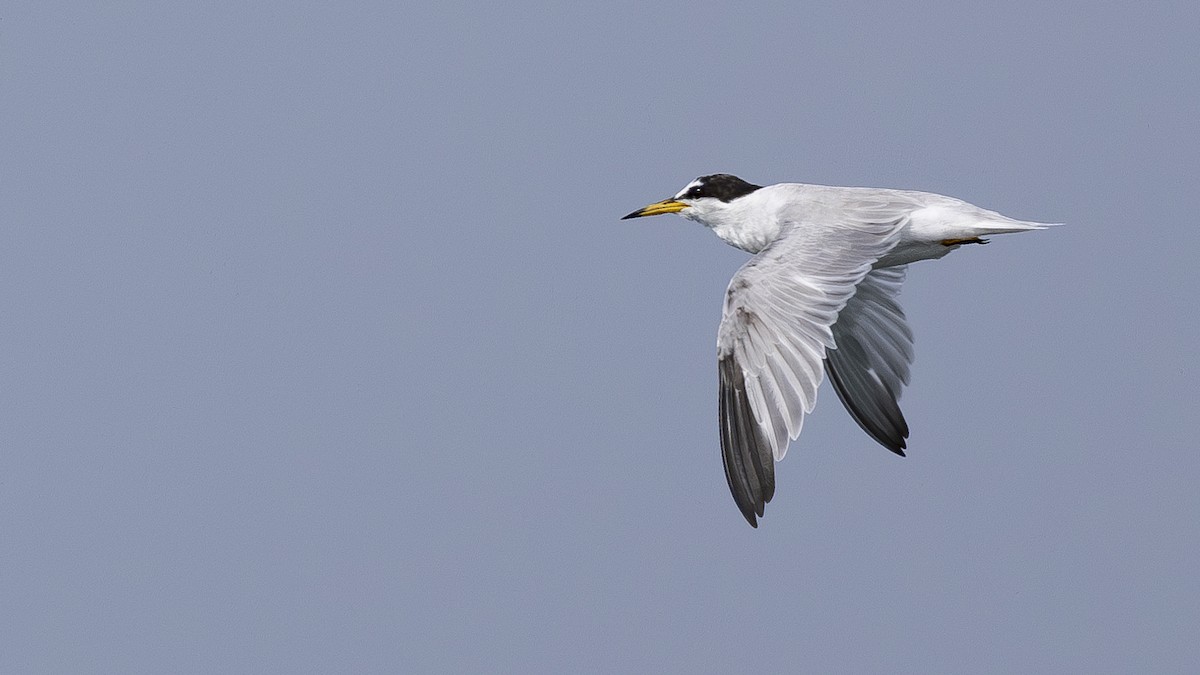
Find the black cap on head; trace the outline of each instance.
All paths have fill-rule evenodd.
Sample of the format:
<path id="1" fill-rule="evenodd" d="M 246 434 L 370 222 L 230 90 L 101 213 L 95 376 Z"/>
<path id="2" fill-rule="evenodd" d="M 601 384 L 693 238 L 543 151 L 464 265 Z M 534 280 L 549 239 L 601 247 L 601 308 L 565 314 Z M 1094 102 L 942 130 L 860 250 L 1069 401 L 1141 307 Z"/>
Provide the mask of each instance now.
<path id="1" fill-rule="evenodd" d="M 699 178 L 678 198 L 691 199 L 710 197 L 727 203 L 739 197 L 752 193 L 762 187 L 747 182 L 735 176 L 728 174 L 714 174 Z"/>

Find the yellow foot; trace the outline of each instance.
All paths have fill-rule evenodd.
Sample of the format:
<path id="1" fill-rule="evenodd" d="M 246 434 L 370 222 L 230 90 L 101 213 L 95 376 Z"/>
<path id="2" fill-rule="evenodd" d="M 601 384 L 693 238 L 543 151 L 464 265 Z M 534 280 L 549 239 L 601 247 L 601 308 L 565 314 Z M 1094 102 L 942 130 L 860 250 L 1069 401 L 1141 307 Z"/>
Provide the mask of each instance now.
<path id="1" fill-rule="evenodd" d="M 941 241 L 940 243 L 945 246 L 955 246 L 965 244 L 987 244 L 988 240 L 975 237 L 971 238 L 959 239 L 946 239 Z"/>

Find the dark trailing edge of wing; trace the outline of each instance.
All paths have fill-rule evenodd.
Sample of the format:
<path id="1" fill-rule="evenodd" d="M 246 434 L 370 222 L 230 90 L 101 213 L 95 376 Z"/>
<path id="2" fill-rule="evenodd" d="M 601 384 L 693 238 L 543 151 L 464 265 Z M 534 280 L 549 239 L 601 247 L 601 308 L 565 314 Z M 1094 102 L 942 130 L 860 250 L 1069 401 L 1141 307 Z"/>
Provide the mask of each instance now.
<path id="1" fill-rule="evenodd" d="M 849 351 L 862 348 L 857 344 L 847 344 L 847 337 L 839 337 L 841 349 L 828 349 L 826 357 L 826 370 L 841 402 L 859 426 L 876 441 L 891 451 L 905 457 L 906 440 L 909 435 L 909 428 L 896 401 L 896 393 L 892 391 L 872 373 L 855 364 Z"/>
<path id="2" fill-rule="evenodd" d="M 757 527 L 756 517 L 763 516 L 765 505 L 773 496 L 775 486 L 773 454 L 768 440 L 762 436 L 748 401 L 742 371 L 731 354 L 719 359 L 719 418 L 721 445 L 726 477 L 735 502 L 743 515 L 752 527 Z"/>

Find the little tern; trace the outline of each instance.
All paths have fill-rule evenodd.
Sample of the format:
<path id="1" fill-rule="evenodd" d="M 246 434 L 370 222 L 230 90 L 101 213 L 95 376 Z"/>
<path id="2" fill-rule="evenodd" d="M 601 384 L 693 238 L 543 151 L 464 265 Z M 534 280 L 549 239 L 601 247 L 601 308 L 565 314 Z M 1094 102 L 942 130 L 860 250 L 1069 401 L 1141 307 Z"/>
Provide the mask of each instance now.
<path id="1" fill-rule="evenodd" d="M 727 173 L 698 177 L 672 197 L 627 214 L 623 219 L 675 213 L 706 226 L 727 243 L 755 255 L 734 275 L 727 290 L 717 339 L 720 438 L 726 478 L 737 506 L 753 528 L 775 491 L 774 462 L 782 460 L 790 442 L 799 436 L 805 416 L 814 410 L 818 388 L 827 373 L 840 400 L 857 424 L 877 442 L 902 457 L 910 431 L 897 402 L 909 381 L 914 339 L 897 300 L 908 263 L 942 257 L 966 244 L 986 244 L 985 236 L 1047 228 L 1051 223 L 1019 221 L 954 198 L 918 191 L 787 183 L 759 187 Z"/>

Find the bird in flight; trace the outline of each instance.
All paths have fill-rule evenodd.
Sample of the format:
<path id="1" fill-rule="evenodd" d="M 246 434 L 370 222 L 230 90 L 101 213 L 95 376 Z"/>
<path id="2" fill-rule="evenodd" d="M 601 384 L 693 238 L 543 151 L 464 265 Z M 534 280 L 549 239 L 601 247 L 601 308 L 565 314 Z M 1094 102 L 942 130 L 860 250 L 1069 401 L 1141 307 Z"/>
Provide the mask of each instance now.
<path id="1" fill-rule="evenodd" d="M 627 214 L 623 219 L 675 213 L 706 226 L 727 243 L 755 255 L 731 278 L 718 333 L 719 429 L 726 477 L 736 505 L 753 528 L 775 491 L 774 462 L 783 459 L 790 441 L 799 437 L 805 415 L 813 410 L 819 385 L 827 374 L 848 413 L 869 436 L 902 457 L 910 431 L 897 402 L 909 379 L 914 339 L 897 300 L 909 262 L 941 258 L 964 245 L 988 243 L 984 236 L 1048 228 L 1051 224 L 1016 220 L 954 198 L 918 191 L 787 183 L 759 187 L 727 173 L 698 177 L 672 197 Z"/>

